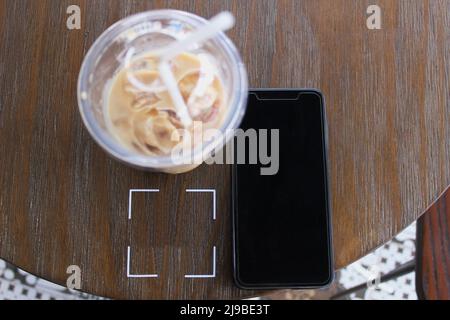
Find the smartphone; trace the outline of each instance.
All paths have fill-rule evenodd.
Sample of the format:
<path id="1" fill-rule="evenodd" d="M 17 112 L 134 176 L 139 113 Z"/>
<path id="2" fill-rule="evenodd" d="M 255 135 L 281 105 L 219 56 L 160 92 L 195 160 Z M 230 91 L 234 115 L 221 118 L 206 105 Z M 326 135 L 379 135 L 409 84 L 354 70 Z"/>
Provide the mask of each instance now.
<path id="1" fill-rule="evenodd" d="M 324 101 L 323 95 L 318 90 L 252 90 L 249 94 L 247 111 L 241 126 L 242 132 L 257 132 L 258 146 L 260 154 L 262 138 L 268 140 L 264 151 L 273 161 L 271 170 L 267 170 L 268 161 L 253 163 L 234 161 L 232 173 L 232 187 L 234 278 L 238 287 L 246 289 L 299 288 L 314 288 L 326 286 L 333 281 L 333 261 L 331 227 L 331 215 L 329 195 L 327 167 L 327 131 Z M 256 148 L 249 145 L 248 138 L 244 149 L 248 154 L 244 158 L 248 161 L 250 152 L 255 152 Z M 243 151 L 235 148 L 235 154 Z"/>

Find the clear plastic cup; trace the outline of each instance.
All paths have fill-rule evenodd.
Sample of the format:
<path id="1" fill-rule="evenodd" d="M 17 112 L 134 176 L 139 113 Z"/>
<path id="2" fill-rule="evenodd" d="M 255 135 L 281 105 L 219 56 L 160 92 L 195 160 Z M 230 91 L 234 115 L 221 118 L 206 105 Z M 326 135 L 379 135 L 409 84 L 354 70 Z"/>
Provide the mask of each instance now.
<path id="1" fill-rule="evenodd" d="M 84 123 L 93 138 L 108 154 L 124 163 L 137 168 L 148 170 L 171 173 L 179 173 L 191 170 L 198 166 L 198 163 L 186 164 L 185 159 L 179 159 L 175 161 L 171 155 L 163 156 L 149 156 L 136 153 L 122 145 L 112 134 L 108 128 L 106 116 L 109 90 L 114 77 L 122 68 L 126 54 L 131 47 L 135 48 L 136 55 L 152 50 L 160 49 L 179 38 L 207 23 L 205 19 L 190 13 L 174 10 L 155 10 L 134 15 L 117 22 L 106 30 L 95 42 L 87 54 L 82 64 L 78 82 L 78 99 L 79 109 Z M 205 159 L 212 150 L 219 150 L 231 137 L 224 132 L 238 127 L 245 113 L 248 90 L 247 74 L 243 63 L 237 50 L 234 45 L 224 33 L 220 33 L 215 37 L 201 45 L 201 50 L 210 54 L 220 61 L 219 71 L 228 97 L 228 111 L 222 126 L 219 130 L 224 133 L 225 138 L 215 139 L 206 143 L 198 150 L 193 150 L 193 157 Z"/>

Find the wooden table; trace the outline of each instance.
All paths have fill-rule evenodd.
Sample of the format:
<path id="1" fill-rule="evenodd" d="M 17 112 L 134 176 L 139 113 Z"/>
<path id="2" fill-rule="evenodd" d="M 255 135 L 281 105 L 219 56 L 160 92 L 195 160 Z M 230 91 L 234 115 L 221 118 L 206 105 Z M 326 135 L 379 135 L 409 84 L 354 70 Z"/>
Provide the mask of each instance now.
<path id="1" fill-rule="evenodd" d="M 170 7 L 189 11 L 208 17 L 224 9 L 230 9 L 237 17 L 237 25 L 229 34 L 241 52 L 248 67 L 250 86 L 255 87 L 315 87 L 322 90 L 327 100 L 329 127 L 331 184 L 336 268 L 341 268 L 382 244 L 420 216 L 450 184 L 450 1 L 399 0 L 355 1 L 346 0 L 264 1 L 198 1 L 0 0 L 0 221 L 0 256 L 26 270 L 57 283 L 66 284 L 68 265 L 79 265 L 82 271 L 82 290 L 112 298 L 236 298 L 251 295 L 255 292 L 238 290 L 233 284 L 231 267 L 230 170 L 228 166 L 203 166 L 190 173 L 175 176 L 141 172 L 127 167 L 109 158 L 93 141 L 82 125 L 76 99 L 76 81 L 83 57 L 96 38 L 112 23 L 131 14 L 149 9 Z M 69 31 L 66 27 L 66 8 L 72 4 L 79 4 L 82 14 L 82 29 Z M 368 30 L 366 8 L 374 2 L 382 8 L 382 30 Z M 211 219 L 212 193 L 186 193 L 191 188 L 216 189 L 217 220 Z M 217 248 L 216 278 L 186 279 L 184 274 L 212 274 L 213 246 Z M 129 189 L 158 189 L 161 193 L 134 193 L 132 203 L 132 219 L 128 220 Z M 159 278 L 127 278 L 127 246 L 131 249 L 130 274 L 159 274 Z"/>
<path id="2" fill-rule="evenodd" d="M 450 202 L 450 188 L 431 208 L 418 220 L 417 228 L 416 251 L 416 289 L 419 299 L 428 300 L 450 300 Z"/>

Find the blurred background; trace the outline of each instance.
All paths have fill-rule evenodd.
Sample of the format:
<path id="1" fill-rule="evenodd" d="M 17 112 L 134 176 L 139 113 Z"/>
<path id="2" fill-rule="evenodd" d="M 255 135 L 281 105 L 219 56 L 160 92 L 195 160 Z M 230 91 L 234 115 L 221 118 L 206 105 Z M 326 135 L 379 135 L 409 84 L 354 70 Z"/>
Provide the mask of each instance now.
<path id="1" fill-rule="evenodd" d="M 372 253 L 364 257 L 345 268 L 338 271 L 334 282 L 329 288 L 320 290 L 300 290 L 278 291 L 272 295 L 256 298 L 257 299 L 334 299 L 401 300 L 417 300 L 414 269 L 416 250 L 416 223 L 413 223 L 389 242 Z M 36 277 L 0 259 L 0 300 L 7 300 L 68 300 L 91 299 L 103 299 L 105 298 L 73 291 L 66 288 Z M 383 276 L 393 274 L 392 279 L 376 284 L 379 276 Z"/>

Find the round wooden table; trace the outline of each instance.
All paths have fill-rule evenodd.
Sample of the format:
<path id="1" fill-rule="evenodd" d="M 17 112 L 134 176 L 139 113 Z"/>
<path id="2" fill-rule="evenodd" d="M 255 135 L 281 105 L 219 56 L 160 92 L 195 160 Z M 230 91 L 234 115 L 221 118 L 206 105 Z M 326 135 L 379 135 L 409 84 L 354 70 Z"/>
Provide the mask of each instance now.
<path id="1" fill-rule="evenodd" d="M 185 10 L 209 17 L 226 8 L 236 15 L 238 25 L 228 34 L 241 52 L 246 63 L 251 87 L 314 87 L 323 91 L 327 102 L 334 240 L 336 268 L 344 267 L 388 240 L 422 214 L 450 184 L 450 1 L 376 0 L 381 10 L 381 30 L 371 30 L 366 26 L 368 1 L 323 0 L 319 1 L 178 1 L 22 0 L 0 2 L 0 165 L 0 256 L 25 270 L 56 283 L 66 284 L 68 265 L 78 265 L 82 273 L 81 290 L 112 298 L 235 298 L 256 294 L 235 288 L 232 279 L 230 206 L 230 167 L 223 165 L 203 166 L 190 173 L 178 175 L 147 173 L 129 168 L 109 158 L 91 139 L 80 118 L 76 98 L 77 77 L 84 55 L 96 38 L 111 24 L 128 15 L 145 10 L 170 7 Z M 73 4 L 80 5 L 82 18 L 81 30 L 66 29 L 67 7 Z M 159 192 L 132 192 L 131 210 L 133 219 L 128 218 L 130 189 L 159 189 Z M 217 220 L 211 219 L 214 196 L 217 204 Z M 217 192 L 188 192 L 187 189 L 215 189 Z M 185 275 L 216 275 L 208 278 L 186 278 Z M 216 270 L 211 265 L 215 252 Z"/>

